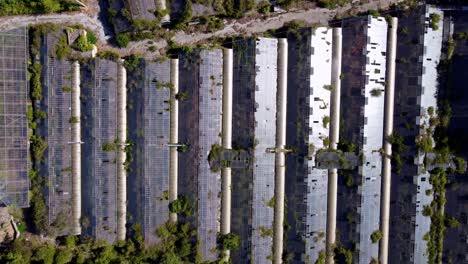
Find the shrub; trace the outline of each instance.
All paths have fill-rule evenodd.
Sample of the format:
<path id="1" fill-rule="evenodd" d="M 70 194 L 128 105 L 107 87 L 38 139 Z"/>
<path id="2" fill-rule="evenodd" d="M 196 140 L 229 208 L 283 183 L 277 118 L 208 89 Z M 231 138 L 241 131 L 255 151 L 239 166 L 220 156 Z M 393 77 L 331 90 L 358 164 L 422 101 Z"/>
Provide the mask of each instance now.
<path id="1" fill-rule="evenodd" d="M 177 200 L 172 201 L 169 205 L 169 209 L 171 213 L 184 213 L 188 211 L 189 209 L 189 203 L 188 198 L 184 195 L 180 195 Z"/>
<path id="2" fill-rule="evenodd" d="M 96 56 L 99 58 L 104 59 L 110 60 L 112 61 L 116 61 L 120 59 L 120 55 L 116 52 L 109 50 L 104 50 L 106 51 L 98 52 Z"/>
<path id="3" fill-rule="evenodd" d="M 432 216 L 433 211 L 432 210 L 431 206 L 429 205 L 424 205 L 422 213 L 422 215 L 428 217 Z"/>
<path id="4" fill-rule="evenodd" d="M 218 234 L 218 248 L 222 250 L 235 250 L 239 248 L 239 236 L 235 234 L 231 233 L 227 234 Z"/>
<path id="5" fill-rule="evenodd" d="M 118 33 L 116 36 L 116 42 L 118 46 L 122 48 L 127 47 L 131 39 L 130 40 L 130 35 L 127 33 Z"/>
<path id="6" fill-rule="evenodd" d="M 89 43 L 87 37 L 83 36 L 85 35 L 80 35 L 77 39 L 75 43 L 76 47 L 79 51 L 84 52 L 89 51 L 93 49 L 92 45 Z"/>
<path id="7" fill-rule="evenodd" d="M 328 124 L 330 123 L 330 117 L 328 116 L 324 116 L 322 119 L 323 126 L 324 128 L 328 128 Z"/>
<path id="8" fill-rule="evenodd" d="M 331 91 L 335 88 L 331 85 L 324 85 L 323 88 L 329 91 Z"/>
<path id="9" fill-rule="evenodd" d="M 370 93 L 373 97 L 378 97 L 382 94 L 382 90 L 380 89 L 375 88 L 371 90 Z"/>
<path id="10" fill-rule="evenodd" d="M 43 159 L 45 150 L 48 148 L 47 143 L 40 137 L 34 135 L 30 137 L 31 143 L 31 151 L 34 162 L 41 162 Z"/>
<path id="11" fill-rule="evenodd" d="M 137 55 L 133 54 L 125 58 L 124 65 L 127 71 L 131 72 L 133 71 L 139 66 L 141 58 L 139 55 Z"/>
<path id="12" fill-rule="evenodd" d="M 268 15 L 269 14 L 271 9 L 271 5 L 269 1 L 262 1 L 257 4 L 257 8 L 258 12 L 264 14 Z"/>
<path id="13" fill-rule="evenodd" d="M 90 44 L 94 44 L 94 46 L 97 42 L 97 38 L 93 32 L 91 31 L 87 31 L 87 39 Z"/>
<path id="14" fill-rule="evenodd" d="M 368 11 L 368 14 L 375 18 L 379 17 L 380 15 L 379 11 L 375 10 L 372 10 L 372 9 Z"/>
<path id="15" fill-rule="evenodd" d="M 382 232 L 379 230 L 375 230 L 371 235 L 370 237 L 372 242 L 373 243 L 377 243 L 382 237 Z"/>
<path id="16" fill-rule="evenodd" d="M 429 15 L 430 21 L 430 27 L 434 30 L 438 30 L 439 28 L 438 24 L 440 21 L 440 15 L 436 13 L 432 13 Z"/>
<path id="17" fill-rule="evenodd" d="M 80 119 L 80 118 L 76 116 L 72 116 L 71 118 L 70 116 L 69 123 L 72 124 L 79 123 Z"/>
<path id="18" fill-rule="evenodd" d="M 105 152 L 117 151 L 119 147 L 118 143 L 114 141 L 115 142 L 107 142 L 102 145 L 102 150 Z"/>
<path id="19" fill-rule="evenodd" d="M 466 171 L 466 162 L 463 158 L 457 157 L 454 159 L 456 167 L 456 172 L 460 174 L 464 174 Z"/>
<path id="20" fill-rule="evenodd" d="M 451 216 L 446 216 L 444 220 L 445 220 L 444 223 L 445 221 L 445 226 L 451 228 L 458 228 L 460 226 L 460 222 L 455 218 Z"/>
<path id="21" fill-rule="evenodd" d="M 181 92 L 180 92 L 175 95 L 175 99 L 181 101 L 186 101 L 188 99 L 189 95 L 189 93 L 185 91 Z"/>
<path id="22" fill-rule="evenodd" d="M 213 161 L 219 159 L 221 152 L 222 154 L 223 148 L 223 147 L 218 144 L 213 144 L 211 148 L 210 152 L 208 156 L 208 160 L 211 161 Z"/>
<path id="23" fill-rule="evenodd" d="M 72 51 L 69 45 L 68 44 L 67 37 L 64 35 L 62 35 L 59 40 L 55 48 L 55 54 L 58 59 L 64 59 L 69 57 Z"/>
<path id="24" fill-rule="evenodd" d="M 31 75 L 31 98 L 34 100 L 41 100 L 42 98 L 42 88 L 41 79 L 42 67 L 40 63 L 36 62 L 35 62 L 29 67 L 29 71 Z"/>

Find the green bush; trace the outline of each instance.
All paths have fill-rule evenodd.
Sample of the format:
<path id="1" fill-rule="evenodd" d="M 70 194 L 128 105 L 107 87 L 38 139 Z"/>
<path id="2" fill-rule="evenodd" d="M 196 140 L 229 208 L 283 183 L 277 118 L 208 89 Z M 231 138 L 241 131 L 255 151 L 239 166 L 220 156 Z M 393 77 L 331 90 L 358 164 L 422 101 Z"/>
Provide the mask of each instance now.
<path id="1" fill-rule="evenodd" d="M 460 174 L 464 174 L 466 171 L 466 162 L 463 158 L 457 157 L 456 156 L 454 160 L 455 162 L 456 168 L 456 172 Z"/>
<path id="2" fill-rule="evenodd" d="M 438 24 L 440 21 L 440 15 L 436 13 L 431 13 L 429 17 L 430 19 L 430 27 L 434 30 L 438 30 L 439 28 Z"/>
<path id="3" fill-rule="evenodd" d="M 77 39 L 75 43 L 75 45 L 78 50 L 82 52 L 90 51 L 94 48 L 93 47 L 88 41 L 88 38 L 83 35 L 80 35 Z"/>
<path id="4" fill-rule="evenodd" d="M 372 89 L 370 92 L 370 94 L 374 97 L 378 97 L 382 94 L 382 90 L 380 89 L 374 88 L 376 89 Z"/>
<path id="5" fill-rule="evenodd" d="M 370 237 L 373 244 L 374 242 L 374 244 L 381 240 L 382 236 L 382 232 L 379 230 L 375 230 L 371 235 Z"/>
<path id="6" fill-rule="evenodd" d="M 336 8 L 344 5 L 352 1 L 348 0 L 319 0 L 319 6 L 329 9 L 336 9 Z"/>
<path id="7" fill-rule="evenodd" d="M 122 48 L 127 47 L 131 39 L 130 40 L 130 35 L 127 33 L 118 33 L 116 36 L 116 42 L 118 46 Z"/>
<path id="8" fill-rule="evenodd" d="M 119 146 L 118 142 L 114 141 L 115 142 L 106 142 L 102 145 L 102 149 L 104 152 L 108 152 L 117 151 L 119 148 Z"/>
<path id="9" fill-rule="evenodd" d="M 64 59 L 69 57 L 72 51 L 71 48 L 68 44 L 67 37 L 64 35 L 62 35 L 59 40 L 56 47 L 55 48 L 55 54 L 58 59 Z"/>
<path id="10" fill-rule="evenodd" d="M 218 248 L 221 250 L 237 250 L 239 247 L 240 242 L 239 241 L 239 236 L 235 234 L 231 233 L 227 234 L 218 234 Z"/>
<path id="11" fill-rule="evenodd" d="M 40 162 L 42 161 L 44 157 L 44 153 L 47 148 L 48 147 L 46 142 L 40 137 L 34 135 L 30 138 L 31 144 L 30 142 L 32 156 L 35 162 Z"/>
<path id="12" fill-rule="evenodd" d="M 40 110 L 36 110 L 35 112 L 34 110 L 34 118 L 37 119 L 45 119 L 47 117 L 47 113 L 44 111 Z"/>
<path id="13" fill-rule="evenodd" d="M 169 208 L 170 212 L 175 213 L 183 213 L 187 212 L 190 208 L 188 207 L 190 207 L 188 199 L 185 195 L 180 195 L 177 199 L 173 201 L 169 204 Z"/>
<path id="14" fill-rule="evenodd" d="M 0 2 L 0 16 L 16 15 L 27 14 L 36 14 L 51 13 L 67 11 L 75 11 L 79 10 L 80 6 L 76 3 L 72 1 L 54 0 L 5 0 Z"/>
<path id="15" fill-rule="evenodd" d="M 128 72 L 132 72 L 140 65 L 141 57 L 141 56 L 133 54 L 125 58 L 124 65 L 124 66 Z"/>
<path id="16" fill-rule="evenodd" d="M 120 55 L 116 52 L 109 50 L 103 50 L 105 51 L 98 52 L 96 56 L 99 58 L 114 61 L 116 61 L 120 59 Z"/>
<path id="17" fill-rule="evenodd" d="M 445 221 L 445 226 L 449 228 L 458 228 L 460 226 L 460 222 L 455 218 L 451 216 L 446 216 L 444 220 L 445 220 L 444 223 Z"/>
<path id="18" fill-rule="evenodd" d="M 368 11 L 368 14 L 375 18 L 379 17 L 380 16 L 381 16 L 379 12 L 380 11 L 374 10 L 372 10 L 372 9 Z"/>
<path id="19" fill-rule="evenodd" d="M 87 31 L 87 39 L 90 44 L 94 44 L 94 46 L 97 42 L 97 38 L 93 32 L 91 31 Z"/>
<path id="20" fill-rule="evenodd" d="M 34 100 L 41 100 L 42 98 L 42 88 L 41 79 L 42 67 L 40 63 L 36 62 L 34 62 L 29 68 L 29 72 L 31 76 L 30 83 L 31 81 L 31 98 Z"/>
<path id="21" fill-rule="evenodd" d="M 324 116 L 322 119 L 322 123 L 324 128 L 328 128 L 328 124 L 330 123 L 330 117 L 328 116 Z"/>

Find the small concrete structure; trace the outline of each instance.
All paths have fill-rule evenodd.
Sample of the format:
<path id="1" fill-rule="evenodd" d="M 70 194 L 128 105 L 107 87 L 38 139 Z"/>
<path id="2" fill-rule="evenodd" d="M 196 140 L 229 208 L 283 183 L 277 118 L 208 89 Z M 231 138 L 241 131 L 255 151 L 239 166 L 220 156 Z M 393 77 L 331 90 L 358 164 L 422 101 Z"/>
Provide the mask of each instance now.
<path id="1" fill-rule="evenodd" d="M 179 113 L 178 105 L 178 101 L 175 97 L 179 91 L 179 59 L 171 59 L 171 76 L 170 80 L 171 84 L 170 109 L 170 138 L 169 143 L 174 146 L 170 146 L 170 150 L 169 191 L 169 202 L 176 200 L 178 196 L 177 184 L 178 180 L 178 154 L 177 150 L 178 138 L 178 111 Z M 170 222 L 177 222 L 177 213 L 170 213 Z"/>
<path id="2" fill-rule="evenodd" d="M 126 70 L 123 65 L 123 60 L 120 60 L 118 64 L 117 79 L 117 137 L 119 146 L 117 156 L 117 240 L 125 240 L 126 233 L 127 203 L 127 175 L 125 166 L 126 156 L 127 130 L 127 114 L 126 110 L 127 102 L 127 90 L 126 85 L 127 81 Z"/>
<path id="3" fill-rule="evenodd" d="M 288 54 L 288 46 L 287 39 L 278 39 L 278 40 L 277 89 L 277 104 L 276 127 L 276 141 L 275 164 L 275 192 L 274 221 L 273 232 L 274 230 L 273 247 L 273 263 L 278 264 L 282 264 L 284 225 L 284 211 L 285 189 L 285 156 L 286 134 L 286 114 L 287 92 L 287 76 Z"/>
<path id="4" fill-rule="evenodd" d="M 223 49 L 223 80 L 222 123 L 222 146 L 224 150 L 232 150 L 232 103 L 233 83 L 232 79 L 233 71 L 233 53 L 232 49 Z M 222 185 L 221 208 L 221 234 L 225 235 L 231 233 L 231 184 L 232 180 L 231 175 L 231 167 L 224 167 L 221 169 Z M 229 261 L 229 250 L 227 250 L 222 252 L 222 261 Z"/>
<path id="5" fill-rule="evenodd" d="M 388 250 L 389 232 L 390 210 L 391 177 L 391 165 L 392 145 L 386 139 L 393 134 L 394 97 L 395 83 L 395 70 L 397 43 L 397 38 L 398 18 L 393 17 L 390 22 L 387 39 L 386 80 L 385 106 L 384 117 L 384 149 L 382 175 L 381 198 L 380 229 L 382 233 L 382 238 L 380 242 L 379 257 L 380 264 L 388 264 Z"/>
<path id="6" fill-rule="evenodd" d="M 342 43 L 342 32 L 341 28 L 333 28 L 332 37 L 332 57 L 331 84 L 333 88 L 330 101 L 331 106 L 330 115 L 330 130 L 329 135 L 330 139 L 329 148 L 336 151 L 339 138 L 340 112 L 341 80 Z M 333 250 L 336 239 L 337 190 L 338 178 L 337 169 L 331 169 L 328 171 L 327 200 L 326 245 L 326 263 L 334 263 L 333 255 L 334 256 Z"/>
<path id="7" fill-rule="evenodd" d="M 81 234 L 81 225 L 80 221 L 81 217 L 81 125 L 80 118 L 81 120 L 80 89 L 80 66 L 76 60 L 72 66 L 72 75 L 71 108 L 71 115 L 78 121 L 71 124 L 72 129 L 71 133 L 72 137 L 71 156 L 72 160 L 72 212 L 73 216 L 72 223 L 72 233 L 76 235 Z"/>

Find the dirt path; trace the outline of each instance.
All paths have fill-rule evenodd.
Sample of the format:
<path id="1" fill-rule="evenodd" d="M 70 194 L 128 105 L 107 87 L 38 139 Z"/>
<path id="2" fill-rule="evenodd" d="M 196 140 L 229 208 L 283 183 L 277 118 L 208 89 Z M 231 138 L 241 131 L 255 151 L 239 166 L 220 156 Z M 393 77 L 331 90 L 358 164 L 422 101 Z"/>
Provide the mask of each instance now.
<path id="1" fill-rule="evenodd" d="M 177 31 L 173 38 L 176 43 L 184 45 L 188 45 L 203 41 L 213 37 L 226 37 L 232 35 L 240 35 L 249 36 L 256 33 L 264 32 L 268 30 L 282 27 L 286 23 L 295 20 L 300 20 L 310 24 L 327 24 L 329 20 L 338 17 L 352 15 L 372 9 L 383 9 L 387 8 L 394 3 L 400 2 L 402 0 L 369 0 L 364 4 L 347 5 L 334 10 L 330 10 L 321 8 L 317 8 L 306 10 L 292 10 L 286 13 L 270 16 L 266 18 L 242 19 L 242 22 L 234 20 L 226 25 L 223 29 L 212 33 L 188 33 L 181 31 Z M 167 46 L 167 42 L 162 39 L 157 40 L 152 44 L 147 40 L 135 42 L 131 42 L 127 48 L 121 49 L 117 49 L 110 46 L 108 42 L 110 36 L 106 36 L 102 23 L 98 18 L 100 10 L 97 0 L 88 0 L 89 8 L 83 12 L 28 16 L 22 16 L 0 17 L 0 30 L 8 30 L 13 28 L 49 22 L 60 24 L 81 24 L 93 30 L 99 37 L 99 46 L 102 48 L 111 48 L 120 52 L 123 56 L 134 53 L 144 53 L 148 57 L 158 55 L 159 51 L 153 52 L 149 52 L 148 47 L 156 45 L 158 49 L 163 49 Z"/>

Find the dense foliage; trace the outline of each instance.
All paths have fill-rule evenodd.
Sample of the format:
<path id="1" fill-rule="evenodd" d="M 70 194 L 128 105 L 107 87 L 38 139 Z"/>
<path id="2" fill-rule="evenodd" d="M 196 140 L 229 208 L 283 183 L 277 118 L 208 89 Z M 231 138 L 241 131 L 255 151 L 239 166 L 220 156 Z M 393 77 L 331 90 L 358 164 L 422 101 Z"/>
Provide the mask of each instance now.
<path id="1" fill-rule="evenodd" d="M 165 263 L 169 264 L 186 263 L 201 263 L 198 251 L 198 246 L 196 242 L 196 232 L 190 229 L 189 224 L 175 224 L 168 223 L 155 231 L 162 240 L 159 244 L 145 248 L 143 236 L 139 225 L 133 226 L 131 237 L 124 241 L 120 241 L 112 245 L 108 245 L 104 242 L 100 241 L 95 241 L 85 237 L 68 236 L 57 239 L 56 244 L 40 242 L 32 240 L 18 240 L 7 247 L 0 248 L 0 263 L 16 263 L 20 264 L 35 263 L 134 263 Z"/>
<path id="2" fill-rule="evenodd" d="M 74 11 L 79 10 L 79 5 L 73 1 L 55 0 L 0 0 L 0 16 L 14 15 L 27 14 L 34 14 L 51 13 L 67 11 Z"/>

